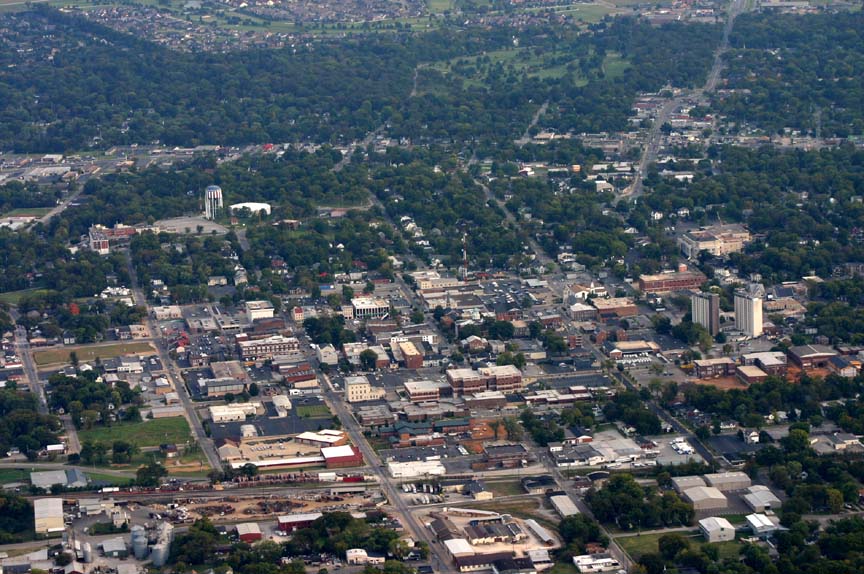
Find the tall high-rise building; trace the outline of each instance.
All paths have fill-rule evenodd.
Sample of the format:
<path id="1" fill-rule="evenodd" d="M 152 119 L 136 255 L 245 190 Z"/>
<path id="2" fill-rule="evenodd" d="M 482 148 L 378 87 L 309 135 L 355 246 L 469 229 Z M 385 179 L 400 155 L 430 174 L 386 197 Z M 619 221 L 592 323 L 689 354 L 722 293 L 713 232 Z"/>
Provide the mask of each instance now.
<path id="1" fill-rule="evenodd" d="M 692 295 L 691 300 L 691 308 L 692 322 L 705 327 L 712 336 L 716 336 L 719 332 L 719 295 L 715 293 L 704 293 L 700 292 Z"/>
<path id="2" fill-rule="evenodd" d="M 736 328 L 748 336 L 754 338 L 761 336 L 763 329 L 763 307 L 764 289 L 761 284 L 751 284 L 747 288 L 736 290 L 734 297 L 734 306 L 736 321 Z"/>
<path id="3" fill-rule="evenodd" d="M 223 209 L 223 199 L 221 187 L 214 185 L 206 187 L 204 200 L 205 212 L 205 218 L 212 220 L 216 219 L 217 215 Z"/>

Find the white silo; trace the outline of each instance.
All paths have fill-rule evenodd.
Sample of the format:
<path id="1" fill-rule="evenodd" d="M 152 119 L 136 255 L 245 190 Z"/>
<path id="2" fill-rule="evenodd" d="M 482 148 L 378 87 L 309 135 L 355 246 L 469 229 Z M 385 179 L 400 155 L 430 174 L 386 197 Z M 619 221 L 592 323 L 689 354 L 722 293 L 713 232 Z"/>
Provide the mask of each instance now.
<path id="1" fill-rule="evenodd" d="M 212 220 L 216 219 L 217 216 L 223 207 L 223 197 L 221 187 L 212 184 L 205 189 L 205 218 Z"/>
<path id="2" fill-rule="evenodd" d="M 131 544 L 133 553 L 136 559 L 141 560 L 146 559 L 148 552 L 148 541 L 146 531 L 143 526 L 137 525 L 132 527 L 131 532 Z"/>

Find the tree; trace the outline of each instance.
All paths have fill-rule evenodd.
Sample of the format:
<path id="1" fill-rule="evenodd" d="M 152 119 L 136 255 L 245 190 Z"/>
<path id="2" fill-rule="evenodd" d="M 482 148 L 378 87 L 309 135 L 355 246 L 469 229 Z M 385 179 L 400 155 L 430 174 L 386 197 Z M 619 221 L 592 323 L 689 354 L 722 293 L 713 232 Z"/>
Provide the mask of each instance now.
<path id="1" fill-rule="evenodd" d="M 252 478 L 258 475 L 259 470 L 257 465 L 250 463 L 246 463 L 248 464 L 243 465 L 240 470 L 242 475 L 248 478 Z"/>
<path id="2" fill-rule="evenodd" d="M 258 384 L 254 382 L 253 382 L 249 384 L 248 392 L 251 397 L 255 397 L 259 395 L 260 391 Z"/>
<path id="3" fill-rule="evenodd" d="M 152 460 L 145 465 L 139 468 L 136 472 L 136 484 L 143 486 L 150 487 L 159 486 L 161 478 L 167 475 L 167 470 L 160 464 L 154 460 Z"/>
<path id="4" fill-rule="evenodd" d="M 410 320 L 412 324 L 419 324 L 425 322 L 425 315 L 421 309 L 414 308 L 410 316 Z"/>
<path id="5" fill-rule="evenodd" d="M 371 349 L 366 349 L 360 353 L 359 357 L 361 369 L 365 371 L 372 371 L 376 370 L 376 366 L 378 358 L 377 353 Z"/>
<path id="6" fill-rule="evenodd" d="M 511 416 L 503 417 L 503 424 L 509 441 L 518 441 L 522 440 L 524 432 L 517 419 Z"/>
<path id="7" fill-rule="evenodd" d="M 670 533 L 660 537 L 658 541 L 658 548 L 662 556 L 668 561 L 672 561 L 684 550 L 689 548 L 689 541 L 683 536 L 676 533 Z"/>

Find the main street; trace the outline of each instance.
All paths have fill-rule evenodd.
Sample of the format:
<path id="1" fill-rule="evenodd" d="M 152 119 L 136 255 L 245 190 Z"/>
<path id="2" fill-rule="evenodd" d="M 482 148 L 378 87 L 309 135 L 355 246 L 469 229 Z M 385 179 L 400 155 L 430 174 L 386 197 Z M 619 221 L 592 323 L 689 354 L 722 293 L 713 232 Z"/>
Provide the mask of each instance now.
<path id="1" fill-rule="evenodd" d="M 321 374 L 319 378 L 320 388 L 325 399 L 342 424 L 343 429 L 348 433 L 351 440 L 362 452 L 365 462 L 369 464 L 398 519 L 415 540 L 425 542 L 429 545 L 431 563 L 434 570 L 441 572 L 448 571 L 450 560 L 443 548 L 433 538 L 430 531 L 418 521 L 385 472 L 381 460 L 365 439 L 362 433 L 362 429 L 340 395 L 334 391 L 333 385 L 327 375 Z"/>
<path id="2" fill-rule="evenodd" d="M 714 90 L 720 78 L 723 66 L 723 56 L 728 49 L 729 37 L 734 26 L 735 19 L 746 9 L 745 0 L 733 0 L 729 8 L 721 42 L 715 52 L 714 59 L 703 87 L 694 91 L 684 91 L 664 104 L 654 120 L 647 137 L 645 147 L 633 182 L 624 191 L 618 199 L 636 199 L 643 191 L 643 178 L 648 168 L 657 158 L 663 139 L 662 126 L 666 124 L 671 114 L 682 106 L 687 100 L 704 98 L 706 94 Z"/>
<path id="3" fill-rule="evenodd" d="M 27 338 L 27 331 L 25 327 L 21 325 L 16 325 L 15 332 L 16 352 L 21 361 L 28 380 L 28 384 L 31 391 L 36 398 L 37 402 L 37 409 L 40 414 L 48 414 L 47 402 L 43 384 L 38 375 L 32 355 L 31 347 Z M 13 313 L 13 318 L 17 321 L 16 314 Z"/>
<path id="4" fill-rule="evenodd" d="M 169 356 L 164 343 L 158 323 L 152 318 L 145 294 L 140 287 L 136 271 L 131 259 L 131 254 L 127 252 L 127 267 L 130 279 L 130 287 L 136 305 L 144 306 L 147 311 L 146 316 L 146 322 L 165 373 L 169 381 L 179 397 L 195 441 L 199 445 L 213 469 L 221 470 L 222 466 L 213 442 L 207 435 L 199 419 L 187 390 L 174 362 Z"/>

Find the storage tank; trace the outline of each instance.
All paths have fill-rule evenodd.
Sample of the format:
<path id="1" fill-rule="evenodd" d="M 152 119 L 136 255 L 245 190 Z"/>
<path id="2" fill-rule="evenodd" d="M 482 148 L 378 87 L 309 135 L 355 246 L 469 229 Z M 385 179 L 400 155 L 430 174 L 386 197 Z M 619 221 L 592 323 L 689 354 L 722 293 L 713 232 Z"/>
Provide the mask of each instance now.
<path id="1" fill-rule="evenodd" d="M 160 543 L 152 546 L 151 549 L 151 554 L 150 558 L 153 566 L 158 567 L 163 567 L 167 559 L 168 553 L 168 545 L 164 543 Z"/>

